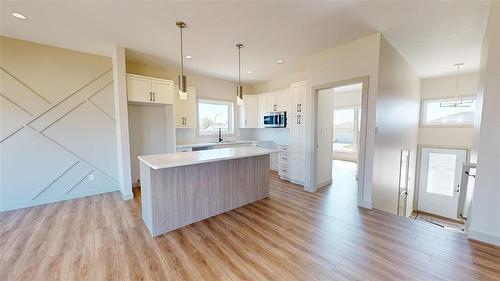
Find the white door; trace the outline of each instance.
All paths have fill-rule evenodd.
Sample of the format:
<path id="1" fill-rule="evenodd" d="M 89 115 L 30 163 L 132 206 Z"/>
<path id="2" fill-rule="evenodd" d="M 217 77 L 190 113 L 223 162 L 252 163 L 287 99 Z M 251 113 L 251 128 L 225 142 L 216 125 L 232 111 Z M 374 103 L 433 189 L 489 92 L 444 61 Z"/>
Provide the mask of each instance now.
<path id="1" fill-rule="evenodd" d="M 318 92 L 317 121 L 317 162 L 316 181 L 319 187 L 332 179 L 332 162 L 333 148 L 332 144 L 333 136 L 333 117 L 332 119 L 334 108 L 334 94 L 323 90 Z"/>
<path id="2" fill-rule="evenodd" d="M 421 159 L 421 165 L 419 191 L 418 210 L 429 213 L 449 218 L 456 219 L 460 189 L 461 168 L 463 163 L 466 162 L 466 150 L 422 148 Z"/>

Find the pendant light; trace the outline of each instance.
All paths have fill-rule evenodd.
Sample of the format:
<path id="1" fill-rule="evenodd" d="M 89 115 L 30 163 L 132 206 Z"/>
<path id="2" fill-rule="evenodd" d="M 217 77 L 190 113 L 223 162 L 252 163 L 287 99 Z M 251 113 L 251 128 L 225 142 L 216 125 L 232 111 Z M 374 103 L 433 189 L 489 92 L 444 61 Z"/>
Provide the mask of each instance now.
<path id="1" fill-rule="evenodd" d="M 460 97 L 459 85 L 460 81 L 460 71 L 461 67 L 463 67 L 464 63 L 458 63 L 453 66 L 457 69 L 457 70 L 455 90 L 455 98 L 440 102 L 440 107 L 469 107 L 473 102 L 473 100 L 469 98 L 465 98 L 465 99 Z"/>
<path id="2" fill-rule="evenodd" d="M 239 42 L 236 46 L 238 49 L 238 76 L 237 95 L 237 104 L 239 105 L 243 105 L 243 89 L 241 83 L 241 48 L 245 46 Z"/>
<path id="3" fill-rule="evenodd" d="M 176 26 L 180 29 L 180 44 L 181 64 L 181 75 L 178 76 L 179 94 L 179 99 L 182 100 L 187 100 L 187 89 L 186 76 L 184 75 L 183 68 L 183 58 L 184 60 L 183 53 L 183 30 L 186 26 L 187 25 L 183 22 L 180 21 L 176 22 Z"/>

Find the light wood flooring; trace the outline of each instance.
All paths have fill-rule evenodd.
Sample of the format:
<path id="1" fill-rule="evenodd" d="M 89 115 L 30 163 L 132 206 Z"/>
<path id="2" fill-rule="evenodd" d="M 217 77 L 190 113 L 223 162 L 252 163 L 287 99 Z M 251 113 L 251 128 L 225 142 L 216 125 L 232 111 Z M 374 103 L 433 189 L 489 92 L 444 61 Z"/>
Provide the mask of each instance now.
<path id="1" fill-rule="evenodd" d="M 500 280 L 500 248 L 469 241 L 462 233 L 449 232 L 422 222 L 358 208 L 354 200 L 356 191 L 337 182 L 313 194 L 305 192 L 299 187 L 280 180 L 276 174 L 271 174 L 271 197 L 152 239 L 141 221 L 139 196 L 129 201 L 122 201 L 118 193 L 111 193 L 13 211 L 0 213 L 0 280 L 294 280 Z"/>

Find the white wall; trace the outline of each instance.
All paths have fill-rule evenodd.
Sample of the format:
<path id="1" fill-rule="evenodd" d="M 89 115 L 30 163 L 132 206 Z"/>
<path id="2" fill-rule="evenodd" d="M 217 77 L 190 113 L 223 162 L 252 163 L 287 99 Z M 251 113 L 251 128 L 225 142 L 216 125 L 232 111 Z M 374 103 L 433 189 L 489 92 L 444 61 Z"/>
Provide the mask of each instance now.
<path id="1" fill-rule="evenodd" d="M 415 71 L 404 58 L 383 36 L 381 39 L 378 89 L 377 96 L 377 107 L 375 144 L 373 178 L 373 207 L 396 215 L 399 196 L 399 175 L 401 150 L 410 149 L 410 164 L 409 175 L 410 181 L 408 193 L 408 207 L 412 206 L 414 196 L 415 176 L 420 98 L 420 79 Z M 406 214 L 411 214 L 411 207 Z"/>
<path id="2" fill-rule="evenodd" d="M 366 154 L 364 174 L 364 189 L 359 196 L 358 202 L 365 207 L 371 207 L 372 201 L 372 187 L 371 189 L 374 141 L 375 133 L 375 116 L 377 89 L 380 36 L 381 35 L 377 33 L 320 53 L 313 55 L 308 58 L 308 66 L 307 75 L 308 87 L 306 103 L 306 136 L 308 136 L 306 142 L 306 150 L 308 154 L 305 165 L 311 169 L 306 171 L 306 189 L 311 191 L 315 190 L 314 186 L 315 176 L 314 164 L 315 160 L 313 154 L 315 147 L 315 142 L 313 130 L 315 122 L 315 112 L 313 112 L 313 104 L 316 104 L 316 97 L 313 93 L 313 89 L 322 85 L 348 80 L 355 78 L 369 76 L 368 90 L 367 121 Z"/>
<path id="3" fill-rule="evenodd" d="M 471 209 L 470 220 L 469 237 L 489 243 L 500 245 L 500 144 L 500 78 L 500 2 L 492 2 L 488 25 L 483 46 L 480 84 L 479 88 L 483 103 L 481 120 L 477 145 L 477 171 L 475 189 Z"/>
<path id="4" fill-rule="evenodd" d="M 1 128 L 0 149 L 0 211 L 30 206 L 112 191 L 119 190 L 116 133 L 116 123 L 114 119 L 114 107 L 112 63 L 110 58 L 93 55 L 4 37 L 0 37 L 1 53 L 0 85 Z"/>
<path id="5" fill-rule="evenodd" d="M 239 128 L 238 124 L 239 116 L 239 108 L 236 104 L 236 83 L 233 82 L 194 74 L 186 73 L 188 86 L 196 87 L 197 98 L 206 99 L 213 99 L 234 102 L 234 106 L 235 134 L 231 136 L 225 136 L 224 139 L 235 139 L 239 138 Z M 178 74 L 180 73 L 180 70 L 175 69 L 164 66 L 132 61 L 127 61 L 127 73 L 130 73 L 154 77 L 171 80 L 176 83 Z M 183 144 L 212 141 L 217 141 L 217 136 L 198 136 L 196 129 L 189 129 L 183 128 L 181 129 L 176 129 L 176 136 L 177 144 Z M 244 92 L 247 88 L 245 85 Z"/>
<path id="6" fill-rule="evenodd" d="M 474 131 L 473 127 L 442 127 L 436 128 L 432 127 L 421 127 L 419 130 L 418 142 L 420 146 L 442 147 L 461 148 L 465 148 L 469 149 L 472 147 L 474 138 Z M 456 75 L 452 75 L 448 76 L 421 79 L 421 99 L 424 100 L 450 97 L 454 97 L 456 92 Z M 476 96 L 477 93 L 479 73 L 468 73 L 460 75 L 460 94 L 464 96 Z"/>

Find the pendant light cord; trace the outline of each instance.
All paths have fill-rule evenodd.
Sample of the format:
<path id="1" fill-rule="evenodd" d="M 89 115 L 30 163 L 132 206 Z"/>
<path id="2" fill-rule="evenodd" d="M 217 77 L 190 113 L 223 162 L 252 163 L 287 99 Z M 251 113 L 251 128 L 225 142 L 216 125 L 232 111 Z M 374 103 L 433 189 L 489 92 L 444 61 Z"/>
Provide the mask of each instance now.
<path id="1" fill-rule="evenodd" d="M 239 46 L 238 49 L 239 56 L 238 57 L 239 71 L 238 75 L 239 73 L 238 80 L 238 86 L 241 86 L 241 46 Z"/>
<path id="2" fill-rule="evenodd" d="M 182 77 L 184 75 L 183 72 L 183 57 L 184 59 L 183 54 L 183 27 L 179 27 L 180 29 L 180 38 L 181 54 L 181 73 Z"/>

